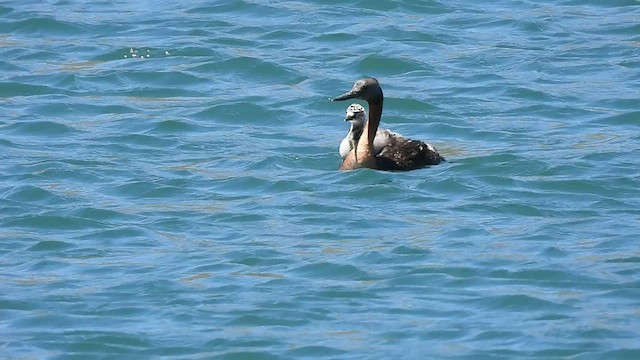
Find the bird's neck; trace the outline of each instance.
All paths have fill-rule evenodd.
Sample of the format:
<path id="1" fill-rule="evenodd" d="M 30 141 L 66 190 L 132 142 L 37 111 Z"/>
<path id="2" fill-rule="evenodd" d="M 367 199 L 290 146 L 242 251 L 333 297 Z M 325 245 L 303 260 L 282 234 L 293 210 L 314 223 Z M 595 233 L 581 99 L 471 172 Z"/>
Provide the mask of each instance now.
<path id="1" fill-rule="evenodd" d="M 363 132 L 364 126 L 364 122 L 360 123 L 352 123 L 349 132 L 349 139 L 357 142 L 360 138 Z"/>
<path id="2" fill-rule="evenodd" d="M 367 99 L 369 106 L 369 116 L 364 128 L 361 136 L 357 143 L 357 149 L 353 149 L 342 162 L 339 168 L 341 170 L 351 170 L 363 167 L 377 169 L 377 162 L 374 154 L 373 143 L 381 118 L 383 103 L 383 95 L 382 91 L 379 87 L 375 95 Z"/>
<path id="3" fill-rule="evenodd" d="M 358 142 L 357 157 L 358 167 L 376 168 L 376 162 L 373 147 L 373 142 L 380 123 L 383 106 L 382 92 L 378 98 L 373 99 L 367 103 L 369 103 L 369 117 L 367 122 L 365 125 L 363 133 Z"/>

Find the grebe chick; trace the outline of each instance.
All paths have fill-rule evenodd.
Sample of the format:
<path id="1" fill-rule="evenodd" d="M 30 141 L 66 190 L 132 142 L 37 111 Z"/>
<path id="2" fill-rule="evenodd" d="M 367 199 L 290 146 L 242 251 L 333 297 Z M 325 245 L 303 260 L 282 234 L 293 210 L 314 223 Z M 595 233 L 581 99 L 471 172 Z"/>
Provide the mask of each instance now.
<path id="1" fill-rule="evenodd" d="M 348 134 L 343 139 L 340 144 L 339 153 L 342 159 L 345 159 L 351 150 L 357 147 L 356 145 L 362 134 L 366 120 L 366 112 L 363 106 L 354 103 L 347 108 L 344 121 L 349 121 L 351 124 Z M 402 137 L 401 135 L 386 129 L 379 128 L 377 131 L 373 142 L 374 154 L 377 155 L 381 153 L 385 145 L 389 143 L 391 137 L 397 136 Z"/>
<path id="2" fill-rule="evenodd" d="M 408 171 L 430 165 L 436 165 L 445 160 L 434 147 L 421 141 L 408 139 L 400 136 L 396 137 L 391 137 L 380 153 L 376 155 L 374 148 L 374 141 L 381 118 L 383 106 L 383 92 L 376 78 L 364 78 L 355 82 L 351 90 L 344 94 L 331 100 L 334 101 L 342 101 L 355 98 L 367 101 L 369 108 L 369 117 L 354 149 L 350 151 L 340 166 L 340 170 L 350 170 L 362 167 L 383 170 Z"/>

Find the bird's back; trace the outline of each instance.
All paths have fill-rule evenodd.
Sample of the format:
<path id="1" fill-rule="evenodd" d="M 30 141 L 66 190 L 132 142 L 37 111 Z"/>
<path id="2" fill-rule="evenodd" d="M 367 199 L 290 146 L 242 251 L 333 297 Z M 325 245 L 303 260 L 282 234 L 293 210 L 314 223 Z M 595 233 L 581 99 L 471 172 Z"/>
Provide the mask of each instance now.
<path id="1" fill-rule="evenodd" d="M 377 157 L 378 168 L 382 170 L 408 171 L 426 166 L 438 164 L 446 160 L 437 151 L 433 146 L 418 140 L 413 140 L 398 136 L 391 137 L 382 151 Z"/>

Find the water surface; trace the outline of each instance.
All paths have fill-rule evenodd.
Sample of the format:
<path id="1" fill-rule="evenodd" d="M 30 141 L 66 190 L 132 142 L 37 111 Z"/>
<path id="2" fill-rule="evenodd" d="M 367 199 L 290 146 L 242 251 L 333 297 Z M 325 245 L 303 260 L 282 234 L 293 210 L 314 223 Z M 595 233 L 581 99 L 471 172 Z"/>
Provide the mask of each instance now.
<path id="1" fill-rule="evenodd" d="M 640 3 L 634 0 L 598 1 L 424 1 L 410 4 L 402 1 L 193 1 L 172 4 L 149 1 L 8 1 L 0 4 L 0 354 L 3 358 L 360 359 L 386 358 L 509 359 L 517 358 L 640 359 L 640 249 L 640 162 Z M 338 145 L 348 128 L 342 117 L 348 104 L 328 102 L 365 75 L 378 77 L 385 93 L 384 126 L 435 145 L 450 162 L 404 174 L 365 170 L 339 172 Z"/>

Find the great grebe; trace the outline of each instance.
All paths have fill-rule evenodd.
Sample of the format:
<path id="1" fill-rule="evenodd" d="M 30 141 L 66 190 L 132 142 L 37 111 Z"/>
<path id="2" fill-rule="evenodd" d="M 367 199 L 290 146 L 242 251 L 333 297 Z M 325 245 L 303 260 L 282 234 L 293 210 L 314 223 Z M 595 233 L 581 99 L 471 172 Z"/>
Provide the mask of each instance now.
<path id="1" fill-rule="evenodd" d="M 342 101 L 355 98 L 367 101 L 369 108 L 369 119 L 365 124 L 360 137 L 354 144 L 354 149 L 349 152 L 338 169 L 345 170 L 350 170 L 362 167 L 383 170 L 407 171 L 430 165 L 436 165 L 445 160 L 432 145 L 417 140 L 413 140 L 399 136 L 390 136 L 380 152 L 376 154 L 374 144 L 381 117 L 383 106 L 383 93 L 376 78 L 365 78 L 355 82 L 351 90 L 344 94 L 332 99 L 332 101 Z"/>

